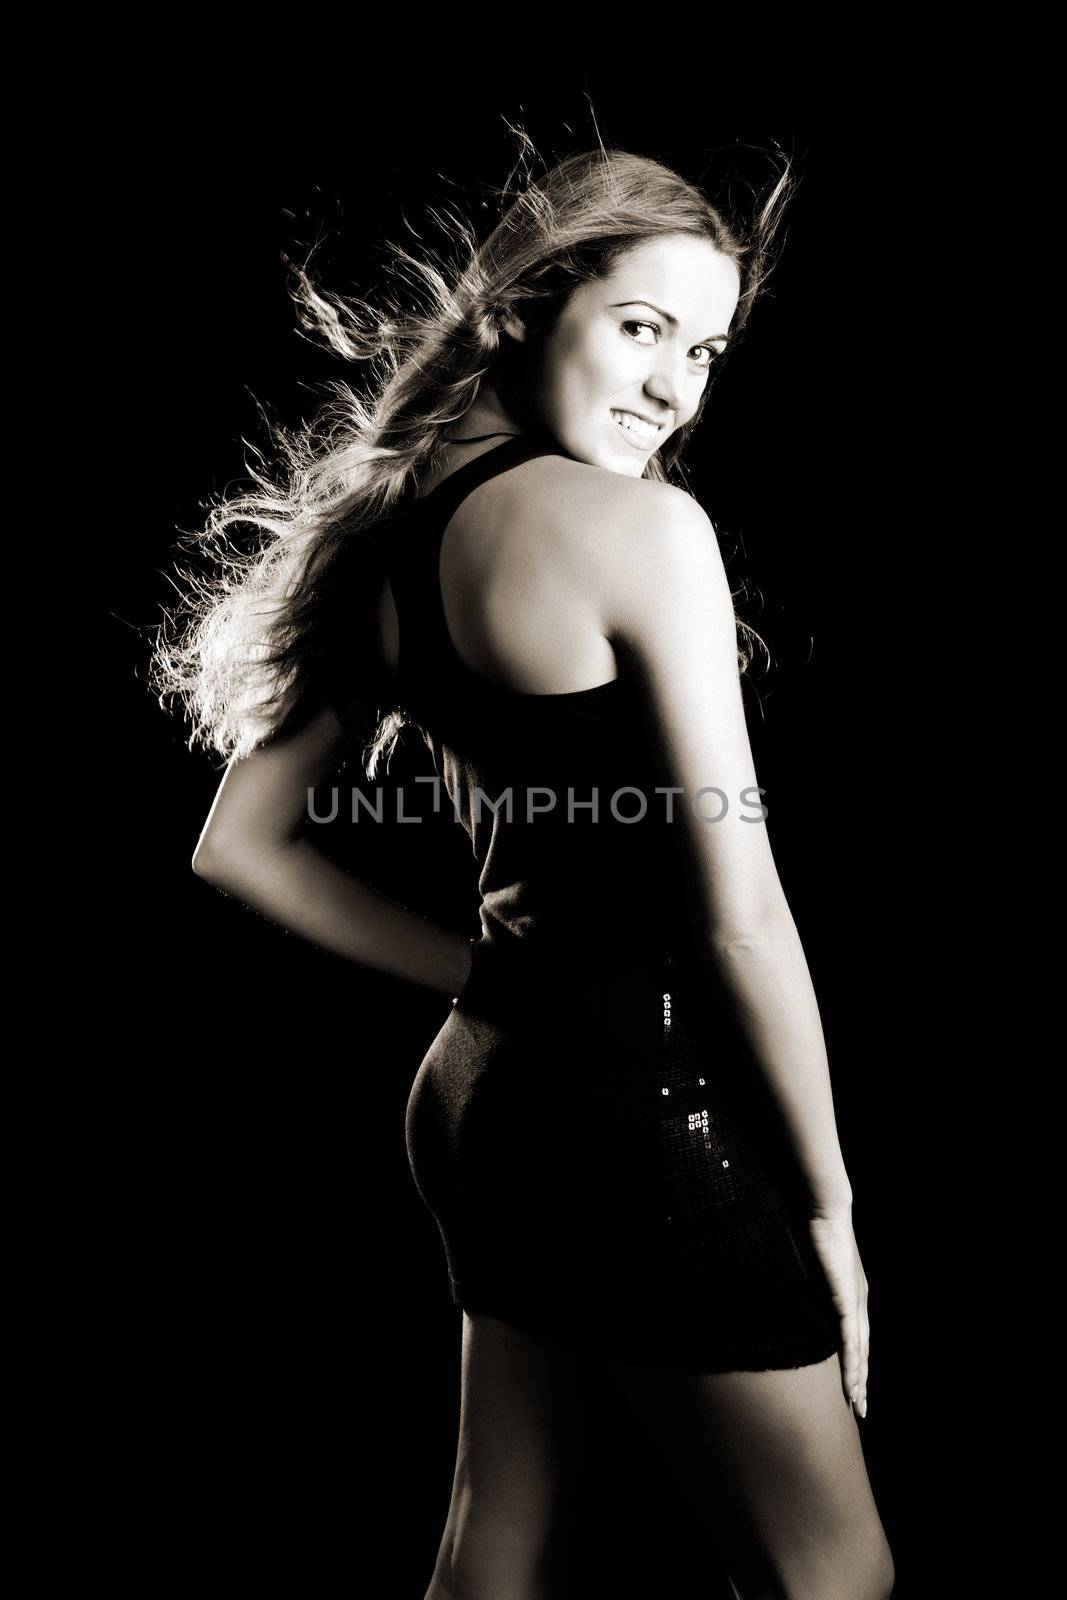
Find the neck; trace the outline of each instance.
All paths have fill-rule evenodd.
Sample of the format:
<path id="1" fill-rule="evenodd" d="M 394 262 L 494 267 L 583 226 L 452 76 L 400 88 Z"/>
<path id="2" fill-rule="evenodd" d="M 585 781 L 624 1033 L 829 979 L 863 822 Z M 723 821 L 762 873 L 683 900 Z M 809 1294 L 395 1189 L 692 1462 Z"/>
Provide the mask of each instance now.
<path id="1" fill-rule="evenodd" d="M 527 431 L 517 418 L 505 407 L 493 389 L 479 395 L 461 419 L 450 443 L 459 445 L 464 438 L 481 435 L 497 430 L 504 432 L 519 434 Z"/>

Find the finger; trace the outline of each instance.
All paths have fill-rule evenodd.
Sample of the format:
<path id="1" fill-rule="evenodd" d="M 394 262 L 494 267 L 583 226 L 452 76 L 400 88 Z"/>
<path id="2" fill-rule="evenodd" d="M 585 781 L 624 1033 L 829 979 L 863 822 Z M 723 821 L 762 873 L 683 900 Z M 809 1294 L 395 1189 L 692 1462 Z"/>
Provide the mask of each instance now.
<path id="1" fill-rule="evenodd" d="M 842 1366 L 846 1399 L 860 1416 L 865 1402 L 866 1391 L 868 1343 L 867 1331 L 862 1325 L 862 1308 L 857 1305 L 849 1317 L 843 1320 L 844 1338 Z"/>
<path id="2" fill-rule="evenodd" d="M 846 1401 L 853 1403 L 858 1393 L 858 1386 L 860 1378 L 860 1350 L 858 1324 L 854 1311 L 842 1317 L 841 1331 L 842 1335 L 841 1362 L 843 1388 Z"/>
<path id="3" fill-rule="evenodd" d="M 860 1307 L 858 1314 L 860 1329 L 859 1365 L 856 1389 L 855 1412 L 861 1419 L 867 1416 L 867 1382 L 869 1362 L 870 1327 L 865 1307 Z"/>

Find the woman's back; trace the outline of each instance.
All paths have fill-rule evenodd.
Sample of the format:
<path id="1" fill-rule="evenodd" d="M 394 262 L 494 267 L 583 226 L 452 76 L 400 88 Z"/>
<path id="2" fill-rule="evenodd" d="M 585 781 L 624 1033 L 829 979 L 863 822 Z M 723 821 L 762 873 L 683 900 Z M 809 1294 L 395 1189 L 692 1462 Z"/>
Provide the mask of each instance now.
<path id="1" fill-rule="evenodd" d="M 597 625 L 592 587 L 577 580 L 584 531 L 579 496 L 595 494 L 612 475 L 573 461 L 536 437 L 518 436 L 468 462 L 419 499 L 394 529 L 387 567 L 395 619 L 395 693 L 421 730 L 457 816 L 467 829 L 479 864 L 483 933 L 504 954 L 523 952 L 543 963 L 566 965 L 579 943 L 591 963 L 640 962 L 655 945 L 657 967 L 666 949 L 691 950 L 678 858 L 670 834 L 670 813 L 638 695 Z"/>
<path id="2" fill-rule="evenodd" d="M 593 563 L 582 559 L 582 540 L 597 522 L 611 515 L 612 499 L 632 488 L 633 482 L 580 462 L 527 435 L 515 434 L 515 444 L 495 444 L 450 465 L 449 471 L 416 497 L 416 504 L 452 496 L 440 546 L 439 582 L 448 631 L 457 655 L 476 673 L 519 694 L 559 694 L 583 690 L 617 676 L 615 653 L 598 626 Z M 398 645 L 398 618 L 388 583 L 382 596 L 379 652 L 389 671 L 395 669 Z"/>

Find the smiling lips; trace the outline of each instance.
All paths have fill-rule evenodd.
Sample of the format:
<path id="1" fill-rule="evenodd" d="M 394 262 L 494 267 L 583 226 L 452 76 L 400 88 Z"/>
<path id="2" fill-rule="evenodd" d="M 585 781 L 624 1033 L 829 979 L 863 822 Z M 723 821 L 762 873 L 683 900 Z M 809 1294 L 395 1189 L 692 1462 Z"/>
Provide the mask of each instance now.
<path id="1" fill-rule="evenodd" d="M 658 442 L 664 431 L 665 425 L 652 423 L 629 411 L 613 408 L 611 413 L 617 425 L 630 441 L 639 447 Z"/>

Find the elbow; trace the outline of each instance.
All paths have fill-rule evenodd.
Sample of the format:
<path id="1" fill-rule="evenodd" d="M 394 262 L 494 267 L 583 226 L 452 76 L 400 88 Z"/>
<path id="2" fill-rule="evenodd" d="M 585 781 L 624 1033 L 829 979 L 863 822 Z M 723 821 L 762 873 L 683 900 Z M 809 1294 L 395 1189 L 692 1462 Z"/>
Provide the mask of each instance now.
<path id="1" fill-rule="evenodd" d="M 720 931 L 710 935 L 708 943 L 712 954 L 717 961 L 750 960 L 768 952 L 774 945 L 774 933 L 768 926 L 743 930 Z"/>
<path id="2" fill-rule="evenodd" d="M 217 865 L 211 853 L 200 843 L 194 852 L 191 861 L 191 869 L 195 875 L 210 882 L 217 874 Z"/>
<path id="3" fill-rule="evenodd" d="M 226 845 L 215 839 L 209 844 L 205 837 L 200 840 L 192 856 L 191 867 L 195 875 L 214 884 L 233 881 L 237 874 L 246 879 L 250 874 L 262 871 L 267 863 L 292 841 L 288 839 L 254 840 L 245 837 L 235 841 L 232 837 Z"/>
<path id="4" fill-rule="evenodd" d="M 216 837 L 210 841 L 205 833 L 199 841 L 191 859 L 191 868 L 195 875 L 210 882 L 217 882 L 222 875 L 232 868 L 234 853 L 232 847 L 223 847 Z"/>
<path id="5" fill-rule="evenodd" d="M 748 979 L 754 975 L 781 971 L 786 955 L 785 937 L 774 925 L 769 924 L 722 930 L 710 935 L 706 945 L 707 959 L 711 968 L 731 982 L 743 975 Z"/>
<path id="6" fill-rule="evenodd" d="M 779 898 L 755 912 L 718 923 L 708 931 L 707 941 L 713 953 L 723 958 L 738 957 L 744 959 L 778 948 L 781 935 L 790 927 L 791 915 L 783 899 Z"/>

